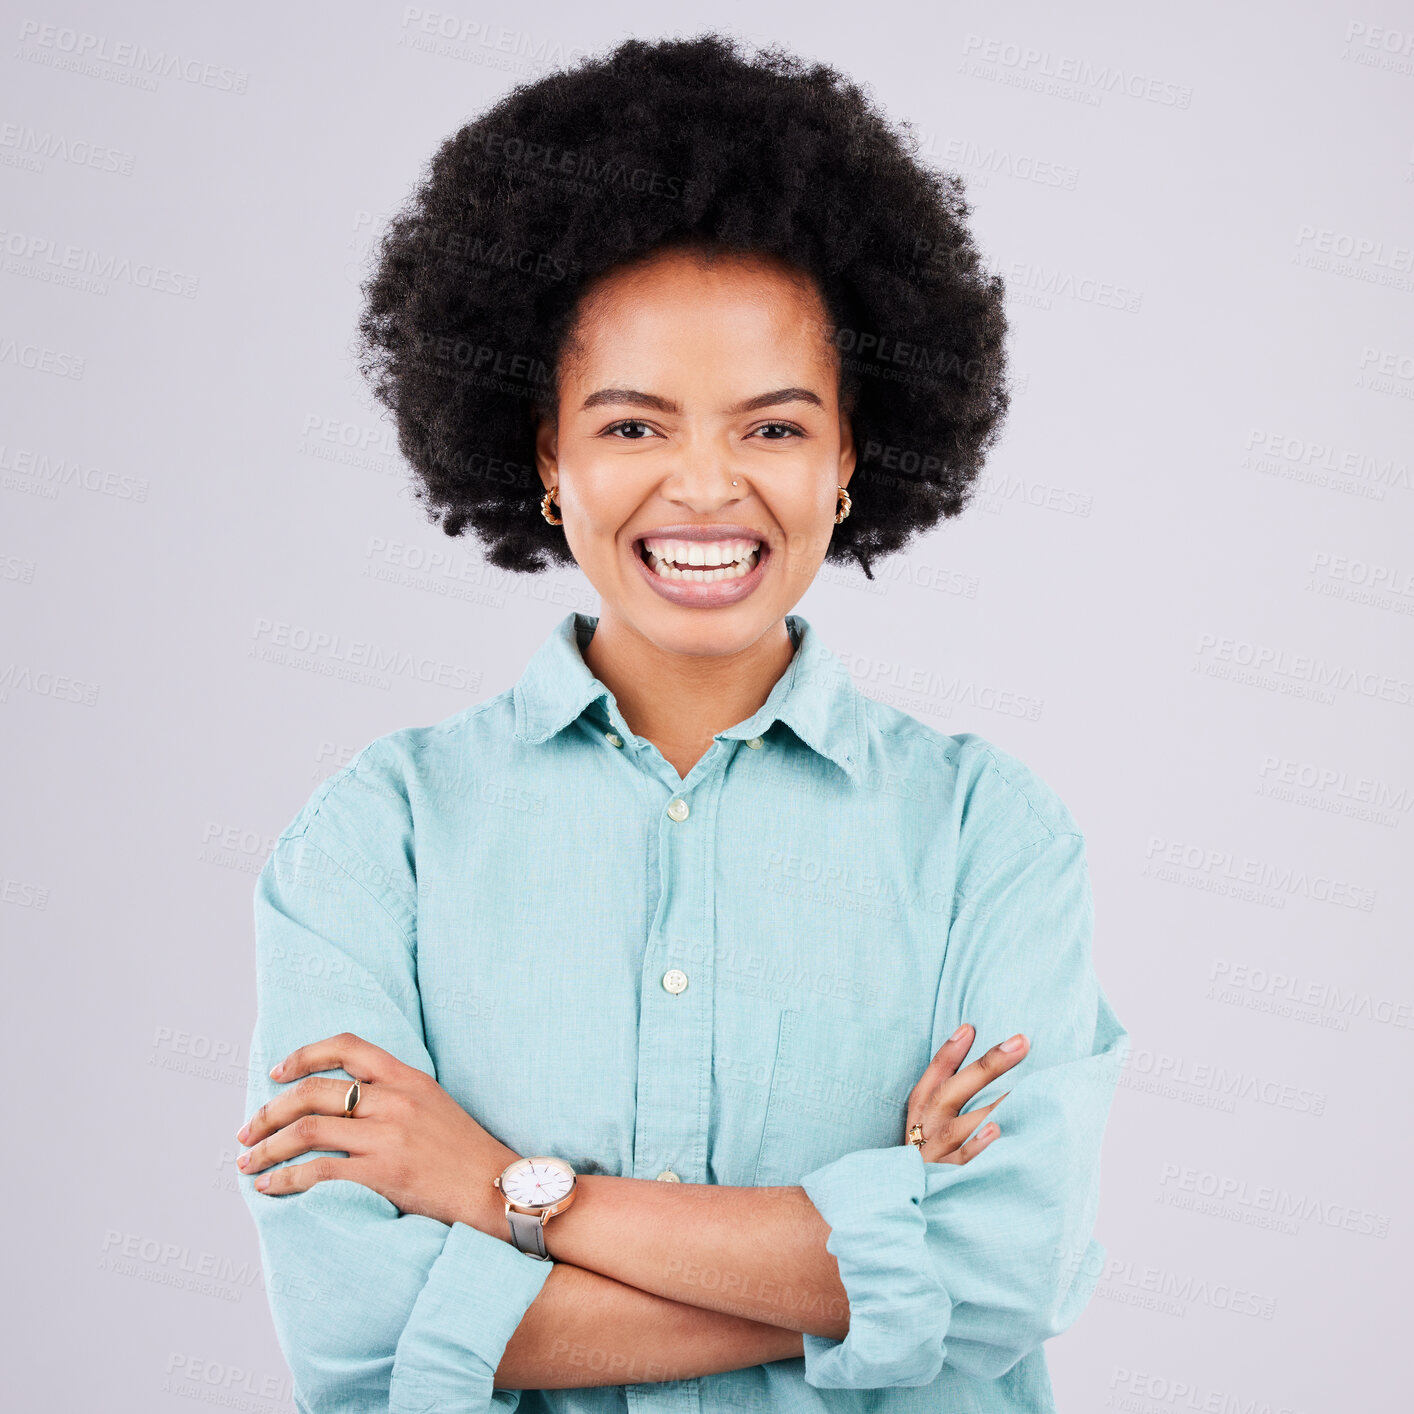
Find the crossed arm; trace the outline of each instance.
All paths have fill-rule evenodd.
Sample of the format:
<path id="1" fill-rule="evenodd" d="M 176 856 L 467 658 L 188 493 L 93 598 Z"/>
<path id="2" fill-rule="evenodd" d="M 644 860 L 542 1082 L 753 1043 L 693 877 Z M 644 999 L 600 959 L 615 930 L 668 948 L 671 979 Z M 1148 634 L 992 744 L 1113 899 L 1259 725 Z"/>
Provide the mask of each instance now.
<path id="1" fill-rule="evenodd" d="M 672 1381 L 725 1372 L 804 1355 L 800 1331 L 671 1299 L 559 1259 L 507 1344 L 494 1378 L 497 1386 L 516 1389 L 574 1388 L 590 1385 Z"/>
<path id="2" fill-rule="evenodd" d="M 849 1304 L 836 1259 L 825 1247 L 831 1230 L 803 1188 L 682 1184 L 591 1174 L 578 1176 L 579 1198 L 544 1227 L 546 1248 L 557 1265 L 509 1342 L 496 1381 L 511 1388 L 556 1388 L 597 1382 L 584 1377 L 587 1368 L 605 1368 L 602 1384 L 631 1382 L 624 1370 L 645 1370 L 637 1379 L 676 1380 L 742 1368 L 776 1360 L 803 1357 L 802 1331 L 842 1341 L 850 1328 Z M 971 1084 L 973 1092 L 1016 1060 L 994 1050 L 956 1077 L 952 1094 Z M 990 1135 L 955 1148 L 958 1163 L 980 1151 Z M 963 1116 L 959 1132 L 977 1128 L 980 1111 Z M 925 1122 L 925 1132 L 942 1136 L 944 1121 Z M 487 1231 L 505 1227 L 500 1210 Z"/>
<path id="3" fill-rule="evenodd" d="M 509 1341 L 495 1375 L 498 1386 L 523 1389 L 677 1380 L 804 1356 L 802 1332 L 843 1341 L 850 1327 L 849 1302 L 836 1259 L 825 1247 L 831 1228 L 803 1188 L 679 1184 L 599 1174 L 579 1175 L 577 1201 L 544 1227 L 546 1247 L 555 1264 Z M 467 1225 L 509 1244 L 503 1199 L 489 1179 L 516 1155 L 468 1116 L 432 1077 L 360 1037 L 346 1033 L 297 1049 L 274 1074 L 291 1085 L 262 1107 L 237 1137 L 253 1146 L 238 1162 L 270 1194 L 297 1192 L 331 1178 L 351 1178 L 381 1193 L 403 1211 Z M 976 1127 L 997 1103 L 960 1116 L 961 1104 L 1023 1057 L 1024 1045 L 1005 1053 L 997 1046 L 958 1072 L 973 1033 L 961 1028 L 938 1052 L 910 1096 L 907 1114 L 929 1135 L 925 1157 L 962 1164 L 991 1142 L 994 1126 Z M 336 1066 L 370 1079 L 356 1120 L 341 1116 L 347 1082 L 312 1074 Z M 299 1165 L 268 1170 L 271 1162 L 347 1145 L 348 1159 L 315 1158 Z"/>
<path id="4" fill-rule="evenodd" d="M 584 1384 L 585 1366 L 606 1368 L 605 1382 L 626 1383 L 625 1368 L 642 1370 L 639 1379 L 684 1379 L 803 1355 L 802 1329 L 842 1338 L 848 1326 L 848 1305 L 835 1260 L 824 1248 L 829 1229 L 801 1187 L 756 1188 L 677 1184 L 592 1174 L 580 1176 L 578 1201 L 544 1227 L 546 1247 L 557 1264 L 508 1345 L 496 1381 L 512 1388 L 546 1388 Z"/>
<path id="5" fill-rule="evenodd" d="M 1075 1319 L 1088 1297 L 1103 1250 L 1093 1239 L 1099 1145 L 1127 1037 L 1095 980 L 1089 956 L 1090 904 L 1081 837 L 1056 835 L 1008 855 L 962 904 L 950 928 L 947 1012 L 973 1018 L 988 1037 L 1018 1023 L 1030 1039 L 1015 1058 L 1034 1057 L 1000 1116 L 1010 1137 L 983 1166 L 964 1161 L 994 1130 L 981 1106 L 961 1115 L 956 1156 L 900 1146 L 851 1152 L 786 1188 L 734 1188 L 582 1174 L 580 1199 L 545 1228 L 552 1264 L 515 1253 L 490 1179 L 518 1154 L 490 1135 L 437 1084 L 419 1019 L 410 917 L 395 916 L 350 872 L 301 833 L 291 833 L 267 863 L 256 892 L 260 1004 L 250 1057 L 275 1058 L 319 1028 L 354 1024 L 298 1069 L 251 1072 L 240 1185 L 260 1231 L 264 1272 L 282 1346 L 308 1401 L 362 1399 L 408 1414 L 448 1397 L 490 1408 L 494 1386 L 507 1390 L 671 1381 L 804 1356 L 806 1381 L 824 1389 L 929 1384 L 945 1361 L 961 1375 L 992 1380 Z M 343 1117 L 343 1097 L 353 1074 L 368 1082 L 355 1119 Z"/>

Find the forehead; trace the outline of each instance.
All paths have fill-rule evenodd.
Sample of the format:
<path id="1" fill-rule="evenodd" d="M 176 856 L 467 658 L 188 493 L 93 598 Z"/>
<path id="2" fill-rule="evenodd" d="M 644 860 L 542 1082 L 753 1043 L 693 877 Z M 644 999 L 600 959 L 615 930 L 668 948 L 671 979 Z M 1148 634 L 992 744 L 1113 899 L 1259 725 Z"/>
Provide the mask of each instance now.
<path id="1" fill-rule="evenodd" d="M 832 364 L 833 348 L 824 300 L 810 276 L 769 255 L 714 254 L 675 250 L 656 253 L 602 275 L 582 294 L 574 326 L 574 361 L 583 369 L 608 357 L 620 362 L 626 355 L 639 362 L 673 356 L 689 357 L 714 344 L 729 347 L 733 355 L 746 361 L 758 355 Z"/>

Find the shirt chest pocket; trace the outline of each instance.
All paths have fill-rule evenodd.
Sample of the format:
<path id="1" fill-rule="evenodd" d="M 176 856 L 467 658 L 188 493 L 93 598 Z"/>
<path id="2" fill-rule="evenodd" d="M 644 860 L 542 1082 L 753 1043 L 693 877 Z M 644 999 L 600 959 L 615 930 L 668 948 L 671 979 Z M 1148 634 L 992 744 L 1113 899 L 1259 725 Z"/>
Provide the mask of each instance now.
<path id="1" fill-rule="evenodd" d="M 812 1016 L 796 1009 L 782 1013 L 759 1154 L 753 1186 L 792 1185 L 813 1169 L 858 1149 L 903 1145 L 908 1096 L 927 1064 L 915 1057 L 916 1048 L 895 1031 L 856 1022 Z"/>

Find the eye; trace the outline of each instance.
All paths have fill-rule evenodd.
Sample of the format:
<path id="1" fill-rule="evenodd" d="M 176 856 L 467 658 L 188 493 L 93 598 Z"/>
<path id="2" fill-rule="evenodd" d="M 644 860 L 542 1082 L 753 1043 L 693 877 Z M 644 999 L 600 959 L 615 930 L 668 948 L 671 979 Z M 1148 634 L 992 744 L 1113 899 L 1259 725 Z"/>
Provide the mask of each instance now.
<path id="1" fill-rule="evenodd" d="M 612 424 L 604 430 L 603 436 L 617 435 L 624 428 L 642 429 L 647 432 L 653 431 L 645 421 L 634 419 L 627 419 Z M 646 440 L 645 436 L 636 433 L 623 436 L 622 440 Z"/>
<path id="2" fill-rule="evenodd" d="M 790 437 L 804 437 L 804 430 L 793 424 L 786 422 L 773 422 L 762 425 L 754 430 L 752 436 L 756 432 L 767 432 L 773 429 L 785 435 L 777 436 L 767 436 L 763 440 L 786 440 Z"/>

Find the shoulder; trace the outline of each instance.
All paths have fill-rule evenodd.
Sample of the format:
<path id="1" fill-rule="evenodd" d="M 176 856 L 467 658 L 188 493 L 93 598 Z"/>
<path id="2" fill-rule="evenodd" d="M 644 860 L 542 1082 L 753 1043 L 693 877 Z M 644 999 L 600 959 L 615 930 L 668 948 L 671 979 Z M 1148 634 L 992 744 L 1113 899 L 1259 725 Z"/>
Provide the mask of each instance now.
<path id="1" fill-rule="evenodd" d="M 1056 788 L 1036 769 L 989 738 L 975 732 L 943 733 L 898 708 L 867 697 L 865 710 L 871 739 L 870 762 L 879 761 L 879 768 L 911 781 L 914 798 L 933 812 L 932 828 L 947 830 L 956 840 L 959 875 L 988 866 L 1028 846 L 1083 833 L 1075 816 Z"/>
<path id="2" fill-rule="evenodd" d="M 461 710 L 436 723 L 399 728 L 371 740 L 315 788 L 280 835 L 276 847 L 303 840 L 341 859 L 405 857 L 411 865 L 415 821 L 420 805 L 433 791 L 455 789 L 487 754 L 505 750 L 514 728 L 514 704 L 509 690 Z"/>
<path id="3" fill-rule="evenodd" d="M 948 739 L 955 743 L 962 769 L 961 780 L 966 783 L 972 813 L 986 816 L 991 823 L 1019 837 L 1019 844 L 1060 835 L 1081 833 L 1076 817 L 1056 789 L 1033 768 L 995 743 L 975 733 L 963 733 Z"/>

